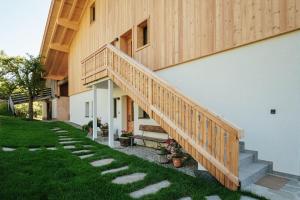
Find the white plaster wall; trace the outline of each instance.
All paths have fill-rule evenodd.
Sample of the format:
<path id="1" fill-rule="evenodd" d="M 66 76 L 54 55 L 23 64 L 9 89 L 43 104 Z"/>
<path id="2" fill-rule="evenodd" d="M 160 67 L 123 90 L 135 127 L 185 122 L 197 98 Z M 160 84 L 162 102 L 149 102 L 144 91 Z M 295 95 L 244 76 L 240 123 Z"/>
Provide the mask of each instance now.
<path id="1" fill-rule="evenodd" d="M 127 120 L 126 117 L 127 108 L 126 107 L 126 95 L 119 87 L 115 86 L 114 85 L 113 97 L 115 98 L 119 98 L 121 99 L 117 100 L 117 118 L 114 118 L 113 122 L 114 124 L 114 133 L 118 132 L 119 137 L 121 134 L 121 130 L 125 128 L 126 128 L 127 125 L 126 120 Z"/>
<path id="2" fill-rule="evenodd" d="M 300 30 L 274 38 L 214 55 L 183 64 L 163 70 L 157 72 L 158 75 L 163 78 L 183 92 L 211 110 L 223 116 L 227 119 L 245 130 L 245 134 L 246 148 L 259 151 L 259 159 L 274 161 L 274 170 L 295 175 L 300 175 L 300 65 Z M 278 112 L 274 115 L 270 115 L 270 109 L 274 108 Z"/>
<path id="3" fill-rule="evenodd" d="M 57 118 L 57 98 L 53 98 L 55 99 L 52 99 L 52 118 L 55 119 Z"/>
<path id="4" fill-rule="evenodd" d="M 92 116 L 93 94 L 91 90 L 85 92 L 70 96 L 70 121 L 77 124 L 82 125 L 88 123 L 91 119 L 92 121 Z M 107 89 L 97 89 L 97 117 L 102 119 L 102 123 L 107 123 L 108 109 L 107 99 L 108 101 L 107 93 Z M 85 103 L 89 101 L 90 109 L 89 107 L 89 112 L 90 116 L 89 117 L 85 117 Z"/>

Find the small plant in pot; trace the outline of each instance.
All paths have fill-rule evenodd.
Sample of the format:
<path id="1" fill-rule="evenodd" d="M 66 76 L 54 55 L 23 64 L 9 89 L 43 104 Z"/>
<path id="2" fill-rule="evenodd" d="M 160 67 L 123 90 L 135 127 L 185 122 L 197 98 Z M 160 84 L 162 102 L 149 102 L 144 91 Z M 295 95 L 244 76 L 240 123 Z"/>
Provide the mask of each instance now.
<path id="1" fill-rule="evenodd" d="M 132 138 L 133 140 L 132 136 L 133 136 L 132 132 L 128 132 L 124 130 L 123 129 L 121 136 L 119 137 L 120 145 L 124 147 L 128 147 L 131 143 L 132 142 L 133 144 Z"/>
<path id="2" fill-rule="evenodd" d="M 178 168 L 182 167 L 183 159 L 183 154 L 181 150 L 180 149 L 176 149 L 176 152 L 172 155 L 172 159 L 174 167 Z"/>
<path id="3" fill-rule="evenodd" d="M 168 163 L 169 161 L 167 157 L 168 153 L 169 153 L 165 147 L 160 147 L 158 154 L 159 157 L 158 158 L 159 163 L 164 164 Z"/>
<path id="4" fill-rule="evenodd" d="M 101 133 L 102 138 L 103 137 L 107 137 L 108 135 L 108 123 L 104 123 L 106 124 L 102 124 L 100 125 Z"/>

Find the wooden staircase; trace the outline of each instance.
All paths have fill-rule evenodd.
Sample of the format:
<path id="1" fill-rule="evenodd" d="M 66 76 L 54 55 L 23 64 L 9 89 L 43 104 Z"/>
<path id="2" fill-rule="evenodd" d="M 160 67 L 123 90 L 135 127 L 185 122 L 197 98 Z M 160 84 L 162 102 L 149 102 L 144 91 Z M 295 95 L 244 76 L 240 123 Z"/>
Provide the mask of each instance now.
<path id="1" fill-rule="evenodd" d="M 174 139 L 196 160 L 200 163 L 222 184 L 233 191 L 240 187 L 239 172 L 239 140 L 242 135 L 242 130 L 203 107 L 184 95 L 175 88 L 171 86 L 146 67 L 141 64 L 118 49 L 109 44 L 107 44 L 92 54 L 82 61 L 82 80 L 84 85 L 92 84 L 95 81 L 108 77 L 123 90 L 152 118 Z"/>

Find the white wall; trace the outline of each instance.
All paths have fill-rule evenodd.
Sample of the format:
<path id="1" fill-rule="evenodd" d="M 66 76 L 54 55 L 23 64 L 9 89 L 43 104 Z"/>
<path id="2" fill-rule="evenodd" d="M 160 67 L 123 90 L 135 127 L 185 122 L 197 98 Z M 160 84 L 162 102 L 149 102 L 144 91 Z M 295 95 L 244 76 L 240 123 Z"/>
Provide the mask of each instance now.
<path id="1" fill-rule="evenodd" d="M 274 161 L 274 170 L 296 175 L 300 175 L 300 69 L 300 31 L 281 36 L 200 59 L 163 70 L 157 72 L 157 74 L 179 89 L 185 94 L 191 97 L 213 111 L 223 116 L 227 119 L 245 130 L 245 134 L 246 148 L 259 151 L 259 159 Z M 270 109 L 274 108 L 278 112 L 274 115 L 270 115 Z"/>
<path id="2" fill-rule="evenodd" d="M 93 95 L 92 91 L 89 91 L 85 92 L 70 96 L 70 121 L 77 124 L 82 125 L 88 123 L 91 119 L 92 121 L 92 109 Z M 102 119 L 102 123 L 106 123 L 107 121 L 108 112 L 107 95 L 107 90 L 105 89 L 97 89 L 97 117 Z M 90 106 L 90 112 L 89 110 L 90 115 L 89 117 L 85 117 L 85 102 L 89 102 Z"/>
<path id="3" fill-rule="evenodd" d="M 57 118 L 57 98 L 53 98 L 55 99 L 52 99 L 52 118 L 55 119 Z"/>
<path id="4" fill-rule="evenodd" d="M 92 109 L 93 95 L 92 91 L 85 92 L 70 96 L 70 121 L 77 124 L 82 125 L 88 123 L 92 118 Z M 124 98 L 125 93 L 118 87 L 114 87 L 113 94 L 114 98 L 121 97 L 117 102 L 117 118 L 114 118 L 113 123 L 114 121 L 114 134 L 117 130 L 120 135 L 122 129 L 126 127 L 126 118 L 120 116 L 126 116 L 126 98 Z M 108 119 L 108 96 L 107 89 L 103 89 L 97 88 L 97 117 L 102 119 L 102 123 L 107 123 Z M 89 112 L 91 117 L 85 117 L 85 102 L 89 102 L 90 106 Z"/>

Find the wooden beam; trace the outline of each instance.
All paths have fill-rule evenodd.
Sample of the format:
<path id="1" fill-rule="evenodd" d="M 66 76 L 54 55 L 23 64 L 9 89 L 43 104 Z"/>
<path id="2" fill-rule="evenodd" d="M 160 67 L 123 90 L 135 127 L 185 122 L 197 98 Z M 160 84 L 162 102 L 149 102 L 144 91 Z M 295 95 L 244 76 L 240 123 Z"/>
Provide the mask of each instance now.
<path id="1" fill-rule="evenodd" d="M 49 74 L 44 77 L 45 79 L 58 80 L 63 80 L 65 77 L 61 75 L 57 75 Z"/>
<path id="2" fill-rule="evenodd" d="M 78 2 L 78 0 L 74 0 L 74 1 L 70 10 L 68 17 L 68 19 L 71 19 L 73 17 L 76 7 L 76 6 Z"/>
<path id="3" fill-rule="evenodd" d="M 61 45 L 57 43 L 51 43 L 49 46 L 49 48 L 54 50 L 66 53 L 70 52 L 69 51 L 69 47 L 65 45 Z"/>
<path id="4" fill-rule="evenodd" d="M 77 31 L 78 31 L 79 27 L 79 24 L 75 22 L 72 22 L 66 19 L 60 18 L 58 18 L 56 23 L 59 25 L 72 30 Z"/>

